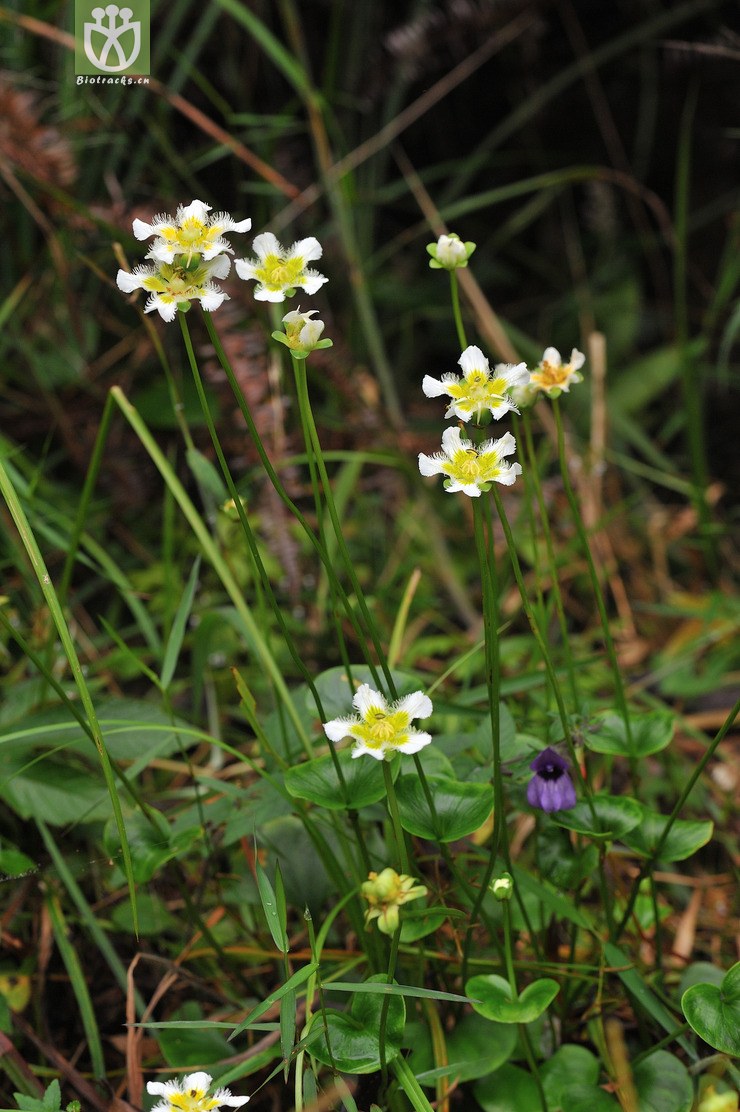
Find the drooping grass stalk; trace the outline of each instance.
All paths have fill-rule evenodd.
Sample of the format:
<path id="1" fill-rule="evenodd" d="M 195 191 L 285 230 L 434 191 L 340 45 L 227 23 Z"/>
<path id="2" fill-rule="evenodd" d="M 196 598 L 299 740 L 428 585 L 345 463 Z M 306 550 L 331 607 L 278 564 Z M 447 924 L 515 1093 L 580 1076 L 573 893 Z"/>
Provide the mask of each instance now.
<path id="1" fill-rule="evenodd" d="M 573 706 L 576 710 L 580 706 L 573 656 L 571 649 L 569 633 L 559 581 L 558 566 L 555 554 L 551 529 L 543 492 L 532 435 L 530 411 L 524 410 L 520 424 L 523 429 L 527 459 L 526 474 L 537 499 L 540 521 L 545 544 L 550 572 L 551 590 L 555 605 L 567 670 Z"/>
<path id="2" fill-rule="evenodd" d="M 603 593 L 594 562 L 587 534 L 576 495 L 570 480 L 565 444 L 564 429 L 559 399 L 555 398 L 552 402 L 556 425 L 560 469 L 564 488 L 580 543 L 587 565 L 592 588 L 598 611 L 606 650 L 613 676 L 615 688 L 615 696 L 623 719 L 628 740 L 632 749 L 632 731 L 624 686 L 612 636 Z"/>
<path id="3" fill-rule="evenodd" d="M 365 650 L 365 634 L 358 620 L 350 600 L 337 576 L 330 558 L 323 548 L 310 525 L 299 508 L 290 497 L 285 489 L 266 452 L 253 418 L 232 368 L 211 320 L 211 314 L 205 312 L 204 317 L 207 330 L 215 349 L 220 364 L 226 376 L 266 473 L 274 489 L 283 503 L 297 521 L 322 563 L 352 627 L 355 631 L 359 647 L 364 653 L 367 663 L 377 687 L 381 687 L 375 664 L 371 657 Z"/>

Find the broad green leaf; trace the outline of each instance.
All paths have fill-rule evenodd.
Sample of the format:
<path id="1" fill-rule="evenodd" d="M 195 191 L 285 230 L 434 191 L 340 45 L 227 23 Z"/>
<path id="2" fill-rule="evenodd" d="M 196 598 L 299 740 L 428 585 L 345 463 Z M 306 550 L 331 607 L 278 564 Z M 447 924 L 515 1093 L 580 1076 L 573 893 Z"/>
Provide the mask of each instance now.
<path id="1" fill-rule="evenodd" d="M 715 1049 L 727 1054 L 740 1057 L 740 962 L 733 965 L 725 975 L 720 986 L 709 984 L 697 984 L 687 990 L 681 998 L 681 1006 L 686 1019 L 694 1031 L 707 1043 Z"/>
<path id="2" fill-rule="evenodd" d="M 474 976 L 469 979 L 465 987 L 466 995 L 477 1000 L 472 1006 L 477 1013 L 496 1022 L 517 1024 L 533 1022 L 547 1009 L 559 992 L 559 984 L 550 978 L 542 978 L 527 985 L 515 1001 L 510 984 L 502 977 L 496 974 Z"/>
<path id="3" fill-rule="evenodd" d="M 598 1059 L 587 1048 L 574 1044 L 563 1044 L 540 1068 L 540 1075 L 547 1101 L 548 1109 L 570 1109 L 570 1100 L 562 1095 L 574 1079 L 596 1087 L 600 1070 Z"/>
<path id="4" fill-rule="evenodd" d="M 356 759 L 352 757 L 351 749 L 347 748 L 336 753 L 345 781 L 344 788 L 339 782 L 331 753 L 293 766 L 286 771 L 284 778 L 285 786 L 292 796 L 310 801 L 330 810 L 360 809 L 384 799 L 386 795 L 383 770 L 381 763 L 365 756 Z M 397 778 L 402 763 L 394 759 L 391 763 L 391 773 Z"/>
<path id="5" fill-rule="evenodd" d="M 596 815 L 595 819 L 586 801 L 579 802 L 572 810 L 557 812 L 552 819 L 563 827 L 599 840 L 612 840 L 623 836 L 640 822 L 642 815 L 641 805 L 632 799 L 604 794 L 592 797 Z"/>
<path id="6" fill-rule="evenodd" d="M 477 1014 L 467 1014 L 456 1024 L 447 1041 L 448 1062 L 455 1068 L 450 1072 L 450 1077 L 459 1077 L 460 1081 L 476 1080 L 497 1069 L 511 1057 L 517 1044 L 517 1028 L 510 1024 L 501 1024 Z"/>
<path id="7" fill-rule="evenodd" d="M 63 825 L 107 819 L 111 812 L 110 801 L 104 793 L 97 771 L 70 763 L 64 764 L 57 760 L 43 755 L 31 758 L 18 753 L 4 755 L 0 750 L 0 800 L 12 808 L 23 819 L 40 818 L 51 825 Z"/>
<path id="8" fill-rule="evenodd" d="M 177 918 L 169 912 L 163 900 L 143 888 L 138 892 L 137 899 L 138 923 L 138 932 L 141 937 L 159 936 L 168 930 L 174 930 L 176 934 L 181 930 L 181 926 Z M 118 930 L 133 934 L 133 920 L 129 903 L 121 902 L 114 907 L 110 914 L 111 921 Z"/>
<path id="9" fill-rule="evenodd" d="M 690 1112 L 693 1104 L 693 1086 L 687 1070 L 681 1061 L 666 1051 L 658 1050 L 637 1064 L 633 1072 L 633 1079 L 639 1096 L 640 1112 Z"/>
<path id="10" fill-rule="evenodd" d="M 14 847 L 10 846 L 6 846 L 6 848 L 0 849 L 0 880 L 4 880 L 21 876 L 36 869 L 35 863 L 26 855 Z"/>
<path id="11" fill-rule="evenodd" d="M 401 932 L 400 939 L 402 943 L 411 943 L 425 937 L 438 929 L 447 917 L 445 912 L 434 911 L 421 917 L 407 918 L 402 910 L 401 915 Z"/>
<path id="12" fill-rule="evenodd" d="M 473 1090 L 475 1098 L 486 1112 L 534 1112 L 540 1108 L 538 1091 L 534 1080 L 530 1074 L 516 1066 L 506 1064 L 476 1083 Z"/>
<path id="13" fill-rule="evenodd" d="M 288 815 L 265 823 L 258 832 L 259 841 L 270 849 L 279 863 L 284 884 L 286 901 L 290 906 L 301 908 L 307 907 L 317 916 L 322 904 L 334 890 L 323 863 L 303 824 L 296 816 Z M 334 854 L 338 852 L 333 832 L 325 832 L 325 839 Z"/>
<path id="14" fill-rule="evenodd" d="M 597 717 L 592 726 L 584 734 L 584 745 L 593 751 L 608 754 L 618 755 L 633 759 L 641 759 L 660 751 L 670 745 L 675 729 L 675 718 L 671 713 L 657 711 L 630 716 L 629 722 L 630 728 L 629 734 L 623 717 L 612 712 L 607 712 Z"/>
<path id="15" fill-rule="evenodd" d="M 322 1032 L 311 1044 L 311 1054 L 328 1067 L 334 1064 L 340 1072 L 351 1074 L 373 1073 L 380 1068 L 380 1045 L 379 1038 L 381 1014 L 384 1006 L 384 1000 L 388 1001 L 385 1034 L 385 1060 L 390 1063 L 397 1056 L 401 1047 L 405 1022 L 405 1005 L 402 996 L 387 996 L 383 994 L 358 991 L 353 994 L 349 1012 L 344 1012 L 328 1009 L 314 1017 L 312 1031 L 317 1030 Z M 385 982 L 385 975 L 379 974 L 368 979 L 370 983 Z M 322 1030 L 325 1015 L 327 1030 Z"/>
<path id="16" fill-rule="evenodd" d="M 687 859 L 709 841 L 713 832 L 713 823 L 709 821 L 693 821 L 677 819 L 673 822 L 667 838 L 660 849 L 659 858 L 666 863 Z M 638 825 L 623 836 L 624 844 L 643 857 L 653 857 L 668 820 L 668 816 L 659 815 L 642 805 L 642 819 Z"/>
<path id="17" fill-rule="evenodd" d="M 620 1105 L 616 1099 L 597 1086 L 576 1080 L 572 1080 L 569 1085 L 565 1086 L 561 1091 L 561 1099 L 568 1103 L 563 1103 L 562 1112 L 620 1112 Z"/>
<path id="18" fill-rule="evenodd" d="M 499 705 L 499 724 L 501 760 L 507 763 L 513 761 L 526 754 L 518 742 L 514 720 L 506 705 L 502 701 Z M 481 749 L 485 757 L 489 759 L 492 752 L 492 732 L 490 715 L 486 714 L 475 731 L 470 737 L 469 744 L 473 743 Z"/>
<path id="19" fill-rule="evenodd" d="M 538 869 L 560 892 L 575 890 L 583 879 L 594 874 L 598 864 L 598 848 L 591 843 L 580 850 L 574 846 L 568 832 L 543 816 L 540 822 L 536 840 Z"/>
<path id="20" fill-rule="evenodd" d="M 396 787 L 401 823 L 404 829 L 413 834 L 433 841 L 448 842 L 457 840 L 474 832 L 485 822 L 493 809 L 493 792 L 489 784 L 461 783 L 449 777 L 428 777 L 427 781 L 433 801 L 436 814 L 431 815 L 425 793 L 417 775 L 404 775 L 399 778 Z"/>
<path id="21" fill-rule="evenodd" d="M 712 984 L 720 986 L 726 973 L 723 969 L 709 962 L 699 961 L 691 964 L 682 972 L 678 991 L 680 996 L 695 984 Z"/>

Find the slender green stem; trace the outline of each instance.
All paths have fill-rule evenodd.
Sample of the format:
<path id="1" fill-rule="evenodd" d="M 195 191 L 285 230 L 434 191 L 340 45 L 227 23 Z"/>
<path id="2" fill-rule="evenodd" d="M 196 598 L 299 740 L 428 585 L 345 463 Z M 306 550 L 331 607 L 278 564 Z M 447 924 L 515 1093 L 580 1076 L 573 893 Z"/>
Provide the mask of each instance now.
<path id="1" fill-rule="evenodd" d="M 632 733 L 626 697 L 620 669 L 612 636 L 603 593 L 592 555 L 590 546 L 577 498 L 570 480 L 567 457 L 565 449 L 564 429 L 559 399 L 553 399 L 553 407 L 556 423 L 560 468 L 564 488 L 584 556 L 586 560 L 593 592 L 599 615 L 606 650 L 614 678 L 615 694 L 625 726 L 630 748 L 632 747 Z"/>
<path id="2" fill-rule="evenodd" d="M 634 880 L 625 911 L 615 934 L 614 942 L 621 936 L 632 913 L 642 880 L 649 875 L 655 863 L 659 858 L 673 825 L 679 816 L 695 785 L 717 749 L 731 728 L 740 711 L 740 698 L 733 707 L 718 733 L 705 751 L 676 802 L 650 857 L 643 865 L 638 875 Z"/>
<path id="3" fill-rule="evenodd" d="M 394 783 L 389 762 L 382 760 L 388 810 L 392 825 L 398 858 L 403 875 L 409 873 L 409 863 L 404 833 L 401 823 Z"/>
<path id="4" fill-rule="evenodd" d="M 450 286 L 453 314 L 457 335 L 461 350 L 465 350 L 468 346 L 466 336 L 460 305 L 459 290 L 459 285 L 456 270 L 450 270 Z"/>
<path id="5" fill-rule="evenodd" d="M 352 585 L 358 605 L 384 675 L 391 697 L 396 699 L 397 695 L 394 681 L 381 645 L 376 625 L 365 600 L 364 593 L 357 577 L 353 561 L 348 550 L 334 500 L 331 484 L 325 465 L 308 393 L 305 362 L 294 360 L 299 404 L 308 435 L 308 441 L 312 446 L 322 484 L 327 507 L 345 569 Z"/>
<path id="6" fill-rule="evenodd" d="M 528 464 L 527 473 L 537 500 L 542 531 L 545 542 L 551 581 L 551 592 L 554 599 L 571 692 L 574 709 L 580 706 L 573 656 L 570 644 L 570 639 L 559 580 L 559 575 L 547 510 L 545 503 L 532 436 L 530 411 L 525 411 L 522 417 L 521 424 L 523 428 Z"/>
<path id="7" fill-rule="evenodd" d="M 503 908 L 504 946 L 506 971 L 513 1001 L 518 1000 L 518 992 L 516 976 L 513 958 L 513 936 L 510 901 L 507 899 L 502 901 Z M 535 1056 L 533 1051 L 526 1024 L 520 1022 L 518 1029 L 528 1063 L 538 1091 L 542 1112 L 547 1112 L 548 1107 Z"/>
<path id="8" fill-rule="evenodd" d="M 382 1000 L 379 1027 L 380 1062 L 383 1088 L 387 1085 L 387 1068 L 385 1050 L 385 1038 L 387 1026 L 387 1020 L 391 999 L 390 994 L 385 994 Z M 387 984 L 392 984 L 395 976 L 401 932 L 401 922 L 392 935 L 389 954 L 387 972 Z"/>

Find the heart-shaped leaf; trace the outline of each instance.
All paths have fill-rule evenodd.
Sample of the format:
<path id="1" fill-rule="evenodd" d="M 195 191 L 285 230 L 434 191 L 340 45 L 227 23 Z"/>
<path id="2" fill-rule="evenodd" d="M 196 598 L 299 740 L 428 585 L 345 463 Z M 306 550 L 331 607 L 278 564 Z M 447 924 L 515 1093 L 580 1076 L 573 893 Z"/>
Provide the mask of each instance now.
<path id="1" fill-rule="evenodd" d="M 321 1035 L 310 1042 L 310 1052 L 318 1061 L 343 1073 L 354 1074 L 372 1073 L 380 1069 L 380 1022 L 384 999 L 388 999 L 384 1043 L 386 1062 L 390 1062 L 399 1054 L 405 1023 L 405 1005 L 402 995 L 385 996 L 381 993 L 363 993 L 358 985 L 358 990 L 353 996 L 349 1012 L 341 1012 L 331 1009 L 324 1011 L 327 1030 L 322 1030 L 322 1013 L 316 1013 L 311 1031 L 321 1030 Z M 386 981 L 385 975 L 379 974 L 369 978 L 369 982 L 382 983 Z"/>
<path id="2" fill-rule="evenodd" d="M 409 833 L 432 841 L 450 842 L 471 834 L 485 822 L 493 809 L 493 793 L 490 784 L 462 783 L 450 777 L 434 776 L 426 778 L 435 809 L 434 816 L 430 811 L 426 795 L 418 778 L 414 775 L 402 775 L 396 785 L 401 824 Z"/>
<path id="3" fill-rule="evenodd" d="M 584 742 L 587 748 L 597 752 L 622 756 L 632 759 L 639 759 L 661 751 L 671 742 L 675 728 L 675 719 L 672 714 L 660 711 L 629 716 L 629 733 L 624 718 L 612 712 L 607 712 L 597 718 L 592 729 L 585 733 Z"/>
<path id="4" fill-rule="evenodd" d="M 530 1023 L 539 1017 L 548 1007 L 559 991 L 559 983 L 549 978 L 543 978 L 528 984 L 515 1001 L 510 984 L 501 976 L 494 974 L 473 976 L 466 984 L 466 995 L 478 1001 L 473 1004 L 474 1010 L 488 1019 L 503 1023 Z"/>
<path id="5" fill-rule="evenodd" d="M 564 1044 L 540 1067 L 540 1075 L 549 1108 L 570 1108 L 569 1100 L 564 1098 L 563 1093 L 575 1078 L 596 1087 L 600 1070 L 598 1059 L 584 1047 L 573 1044 Z"/>
<path id="6" fill-rule="evenodd" d="M 474 1097 L 485 1112 L 521 1112 L 540 1108 L 538 1090 L 533 1077 L 519 1067 L 506 1064 L 474 1085 Z"/>
<path id="7" fill-rule="evenodd" d="M 693 1105 L 693 1086 L 687 1070 L 683 1063 L 668 1052 L 659 1050 L 645 1058 L 635 1066 L 633 1073 L 634 1082 L 638 1093 L 640 1112 L 690 1112 Z"/>
<path id="8" fill-rule="evenodd" d="M 713 832 L 713 823 L 709 821 L 691 821 L 678 819 L 674 821 L 666 839 L 660 849 L 660 859 L 665 862 L 672 862 L 686 859 L 709 841 Z M 642 806 L 642 818 L 639 824 L 623 836 L 624 843 L 635 852 L 644 857 L 653 857 L 669 818 Z"/>
<path id="9" fill-rule="evenodd" d="M 696 984 L 684 993 L 681 1000 L 681 1006 L 687 1021 L 695 1032 L 707 1043 L 715 1049 L 727 1054 L 740 1057 L 740 962 L 733 965 L 725 975 L 719 987 L 709 984 Z"/>
<path id="10" fill-rule="evenodd" d="M 289 768 L 284 775 L 285 786 L 292 796 L 310 801 L 330 810 L 359 809 L 385 798 L 386 792 L 382 764 L 372 759 L 361 758 L 353 759 L 349 748 L 336 753 L 344 779 L 344 787 L 340 784 L 331 753 Z M 391 765 L 391 773 L 397 777 L 401 762 L 393 761 Z"/>
<path id="11" fill-rule="evenodd" d="M 552 817 L 559 825 L 598 840 L 612 840 L 625 834 L 636 826 L 640 822 L 642 815 L 642 805 L 631 799 L 603 794 L 593 797 L 595 817 L 586 801 L 581 801 L 572 809 L 558 813 Z"/>

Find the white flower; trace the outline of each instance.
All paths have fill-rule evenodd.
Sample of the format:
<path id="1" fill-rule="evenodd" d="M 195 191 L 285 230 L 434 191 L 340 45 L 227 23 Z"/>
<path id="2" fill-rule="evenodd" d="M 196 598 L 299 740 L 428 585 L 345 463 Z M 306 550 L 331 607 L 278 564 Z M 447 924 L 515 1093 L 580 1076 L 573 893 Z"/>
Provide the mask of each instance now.
<path id="1" fill-rule="evenodd" d="M 576 349 L 572 350 L 569 362 L 563 365 L 559 351 L 553 347 L 547 347 L 544 352 L 538 367 L 532 372 L 530 382 L 538 391 L 545 393 L 548 397 L 557 398 L 561 392 L 569 392 L 570 385 L 583 381 L 583 377 L 579 372 L 585 361 L 585 355 Z"/>
<path id="2" fill-rule="evenodd" d="M 449 235 L 441 235 L 436 244 L 428 244 L 426 250 L 431 256 L 429 266 L 434 269 L 447 269 L 451 271 L 460 268 L 467 267 L 469 258 L 477 246 L 472 242 L 462 242 L 457 234 L 453 233 Z"/>
<path id="3" fill-rule="evenodd" d="M 320 338 L 325 326 L 323 321 L 310 319 L 316 314 L 316 310 L 301 312 L 300 308 L 285 315 L 282 319 L 285 326 L 285 333 L 277 331 L 272 333 L 273 338 L 288 347 L 297 359 L 304 359 L 314 350 L 327 348 L 332 346 L 332 340 Z"/>
<path id="4" fill-rule="evenodd" d="M 465 422 L 474 416 L 479 424 L 483 413 L 488 410 L 495 419 L 516 408 L 509 392 L 513 387 L 528 384 L 530 376 L 525 364 L 497 364 L 491 373 L 488 361 L 477 346 L 468 346 L 458 361 L 463 371 L 463 378 L 448 372 L 439 380 L 426 375 L 421 386 L 426 397 L 449 396 L 452 400 L 445 413 L 446 418 L 455 416 Z"/>
<path id="5" fill-rule="evenodd" d="M 223 1106 L 237 1108 L 249 1101 L 249 1096 L 233 1096 L 228 1089 L 219 1089 L 210 1096 L 206 1095 L 213 1079 L 206 1072 L 197 1072 L 186 1076 L 181 1080 L 172 1080 L 165 1082 L 150 1081 L 146 1084 L 148 1093 L 164 1098 L 153 1106 L 152 1112 L 210 1112 Z"/>
<path id="6" fill-rule="evenodd" d="M 521 466 L 517 463 L 512 464 L 502 463 L 502 459 L 516 451 L 515 438 L 509 432 L 497 440 L 487 440 L 476 447 L 470 440 L 462 439 L 460 430 L 456 427 L 448 427 L 442 435 L 442 451 L 431 456 L 419 453 L 419 466 L 421 474 L 425 476 L 440 474 L 447 476 L 444 485 L 448 492 L 462 492 L 472 497 L 479 497 L 482 491 L 487 491 L 493 481 L 506 485 L 512 485 L 521 471 Z"/>
<path id="7" fill-rule="evenodd" d="M 228 213 L 219 212 L 209 216 L 211 206 L 199 200 L 193 200 L 190 205 L 178 207 L 175 218 L 165 214 L 156 215 L 150 225 L 139 219 L 133 221 L 133 231 L 137 239 L 143 240 L 153 236 L 157 237 L 146 257 L 160 262 L 173 263 L 176 254 L 183 254 L 189 263 L 196 254 L 207 261 L 224 252 L 233 253 L 230 244 L 222 237 L 227 231 L 246 232 L 251 228 L 251 219 L 235 222 Z"/>
<path id="8" fill-rule="evenodd" d="M 195 260 L 188 266 L 165 263 L 149 266 L 137 266 L 132 273 L 119 269 L 117 277 L 117 286 L 126 294 L 138 289 L 144 289 L 150 293 L 144 311 L 148 313 L 156 309 L 165 321 L 169 322 L 175 319 L 178 307 L 188 305 L 193 300 L 198 300 L 204 310 L 214 311 L 229 297 L 211 280 L 225 278 L 229 274 L 231 263 L 227 255 L 220 255 L 206 262 Z"/>
<path id="9" fill-rule="evenodd" d="M 252 246 L 258 258 L 252 260 L 238 259 L 235 264 L 238 275 L 245 280 L 256 279 L 255 299 L 273 302 L 282 302 L 287 297 L 292 296 L 296 288 L 301 288 L 309 295 L 314 294 L 328 279 L 316 271 L 308 268 L 307 264 L 321 257 L 323 248 L 313 236 L 294 243 L 287 252 L 272 233 L 267 232 L 257 235 Z"/>
<path id="10" fill-rule="evenodd" d="M 331 741 L 338 742 L 350 736 L 357 742 L 352 752 L 353 759 L 366 754 L 378 760 L 389 759 L 397 752 L 413 754 L 431 742 L 431 735 L 417 730 L 409 724 L 415 718 L 427 718 L 432 712 L 432 701 L 419 690 L 389 705 L 384 697 L 364 683 L 358 689 L 353 699 L 353 705 L 360 714 L 333 720 L 324 724 L 324 731 Z"/>

